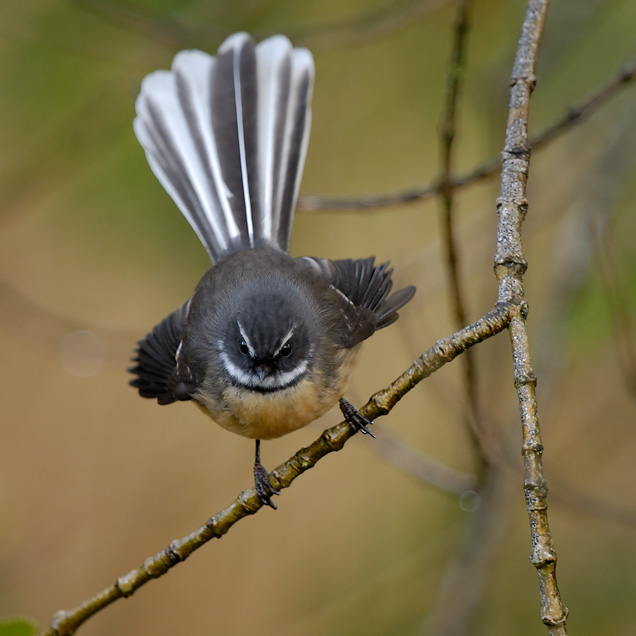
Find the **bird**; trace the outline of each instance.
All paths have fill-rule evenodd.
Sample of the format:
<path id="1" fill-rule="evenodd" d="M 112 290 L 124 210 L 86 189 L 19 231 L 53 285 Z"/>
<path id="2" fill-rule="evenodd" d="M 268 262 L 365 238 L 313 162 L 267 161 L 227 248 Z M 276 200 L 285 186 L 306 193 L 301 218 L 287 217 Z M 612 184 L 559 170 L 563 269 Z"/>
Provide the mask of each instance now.
<path id="1" fill-rule="evenodd" d="M 398 312 L 416 293 L 412 285 L 393 293 L 391 263 L 376 264 L 375 258 L 331 260 L 317 257 L 295 257 L 289 254 L 290 234 L 308 145 L 315 69 L 312 54 L 306 48 L 295 48 L 284 35 L 274 35 L 257 44 L 251 36 L 241 31 L 225 39 L 214 56 L 199 50 L 183 50 L 175 56 L 170 70 L 153 71 L 142 80 L 132 126 L 152 171 L 192 227 L 210 257 L 212 266 L 205 272 L 190 298 L 138 341 L 132 360 L 130 383 L 143 398 L 154 399 L 161 405 L 191 400 L 219 426 L 255 441 L 254 486 L 262 503 L 276 509 L 271 497 L 278 493 L 260 459 L 260 441 L 277 438 L 311 423 L 338 403 L 345 418 L 358 432 L 370 433 L 369 422 L 344 396 L 361 342 L 398 319 Z"/>

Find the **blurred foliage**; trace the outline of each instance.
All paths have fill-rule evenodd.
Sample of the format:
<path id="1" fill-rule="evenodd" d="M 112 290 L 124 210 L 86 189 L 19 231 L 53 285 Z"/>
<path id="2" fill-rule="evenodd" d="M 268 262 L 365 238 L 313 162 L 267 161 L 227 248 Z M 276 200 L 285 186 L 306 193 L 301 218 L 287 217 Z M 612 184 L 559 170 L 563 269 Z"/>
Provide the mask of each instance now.
<path id="1" fill-rule="evenodd" d="M 148 169 L 131 127 L 139 82 L 148 71 L 168 67 L 178 49 L 195 46 L 214 52 L 226 35 L 243 28 L 260 38 L 281 31 L 314 51 L 317 71 L 312 134 L 302 192 L 347 195 L 390 192 L 433 181 L 438 174 L 439 132 L 454 6 L 442 0 L 203 1 L 199 0 L 30 0 L 3 5 L 0 39 L 0 343 L 3 353 L 0 467 L 0 615 L 29 615 L 45 625 L 56 610 L 72 607 L 200 523 L 250 486 L 252 444 L 224 432 L 187 405 L 159 408 L 128 389 L 125 368 L 136 339 L 188 296 L 207 265 L 205 251 Z M 610 301 L 614 289 L 633 322 L 636 281 L 635 90 L 630 86 L 586 121 L 532 156 L 529 211 L 524 228 L 532 352 L 537 376 L 553 532 L 559 556 L 559 577 L 572 634 L 636 634 L 636 542 L 634 396 L 617 353 L 617 314 Z M 86 634 L 225 633 L 416 635 L 435 604 L 441 583 L 469 515 L 458 500 L 419 483 L 380 457 L 368 439 L 354 439 L 342 453 L 328 458 L 281 496 L 277 514 L 264 511 L 127 601 L 113 605 L 81 629 Z M 380 211 L 298 214 L 292 252 L 339 258 L 372 254 L 394 261 L 398 283 L 416 283 L 419 292 L 396 325 L 367 344 L 349 398 L 356 404 L 389 382 L 423 350 L 453 331 L 434 200 Z M 482 407 L 511 488 L 501 520 L 502 539 L 483 574 L 486 592 L 475 622 L 474 634 L 542 634 L 535 575 L 527 560 L 529 536 L 521 486 L 518 417 L 507 338 L 503 335 L 476 350 Z M 635 53 L 636 4 L 628 0 L 562 0 L 551 7 L 531 112 L 532 129 L 538 132 L 613 76 Z M 521 0 L 484 0 L 474 3 L 458 123 L 457 170 L 469 170 L 500 152 L 505 126 L 509 75 L 525 5 Z M 461 365 L 452 364 L 425 382 L 377 427 L 379 439 L 391 433 L 460 471 L 474 468 L 464 425 Z M 495 179 L 458 191 L 457 231 L 471 320 L 483 315 L 497 299 L 492 267 L 498 186 Z M 306 430 L 264 446 L 264 463 L 273 467 L 338 419 L 334 412 Z M 79 330 L 91 338 L 68 337 Z"/>
<path id="2" fill-rule="evenodd" d="M 31 636 L 36 633 L 36 627 L 27 621 L 22 619 L 15 619 L 17 620 L 0 621 L 0 636 Z"/>

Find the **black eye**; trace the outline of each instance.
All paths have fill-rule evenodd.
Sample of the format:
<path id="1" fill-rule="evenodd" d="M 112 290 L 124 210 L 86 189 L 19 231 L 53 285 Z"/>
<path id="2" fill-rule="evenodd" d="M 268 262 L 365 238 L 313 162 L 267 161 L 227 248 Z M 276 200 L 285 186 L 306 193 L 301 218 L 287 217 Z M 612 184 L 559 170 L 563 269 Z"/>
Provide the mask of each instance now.
<path id="1" fill-rule="evenodd" d="M 249 353 L 249 348 L 245 340 L 241 340 L 239 344 L 239 348 L 240 352 L 244 355 L 248 355 Z"/>
<path id="2" fill-rule="evenodd" d="M 287 342 L 281 347 L 280 352 L 281 356 L 287 357 L 291 354 L 292 350 L 292 346 L 290 342 Z"/>

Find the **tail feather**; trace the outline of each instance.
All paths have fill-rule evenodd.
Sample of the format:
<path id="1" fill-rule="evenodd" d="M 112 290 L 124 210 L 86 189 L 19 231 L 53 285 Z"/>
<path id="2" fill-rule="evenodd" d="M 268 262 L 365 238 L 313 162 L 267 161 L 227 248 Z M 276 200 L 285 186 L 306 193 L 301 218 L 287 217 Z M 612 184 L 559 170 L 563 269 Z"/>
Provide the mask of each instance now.
<path id="1" fill-rule="evenodd" d="M 311 118 L 310 103 L 314 72 L 313 60 L 309 51 L 305 49 L 292 49 L 288 40 L 282 36 L 275 36 L 263 42 L 258 48 L 261 54 L 259 60 L 261 64 L 258 85 L 259 94 L 263 101 L 263 106 L 259 111 L 259 139 L 262 156 L 263 176 L 261 182 L 261 200 L 264 206 L 263 215 L 265 222 L 264 232 L 271 237 L 284 249 L 288 248 L 291 225 L 307 150 Z"/>
<path id="2" fill-rule="evenodd" d="M 239 227 L 240 235 L 250 246 L 254 245 L 260 233 L 260 203 L 258 193 L 259 169 L 258 144 L 258 107 L 256 59 L 254 43 L 245 33 L 238 33 L 227 39 L 219 49 L 210 79 L 211 99 L 210 120 L 225 183 L 231 195 L 229 201 L 234 219 Z"/>
<path id="3" fill-rule="evenodd" d="M 226 39 L 215 58 L 200 51 L 183 51 L 176 56 L 171 71 L 158 71 L 145 78 L 137 102 L 134 129 L 154 173 L 192 226 L 214 261 L 238 249 L 265 244 L 284 250 L 288 250 L 291 225 L 307 148 L 311 115 L 310 103 L 314 72 L 313 60 L 308 50 L 293 48 L 284 36 L 274 36 L 256 46 L 248 34 L 238 33 Z"/>

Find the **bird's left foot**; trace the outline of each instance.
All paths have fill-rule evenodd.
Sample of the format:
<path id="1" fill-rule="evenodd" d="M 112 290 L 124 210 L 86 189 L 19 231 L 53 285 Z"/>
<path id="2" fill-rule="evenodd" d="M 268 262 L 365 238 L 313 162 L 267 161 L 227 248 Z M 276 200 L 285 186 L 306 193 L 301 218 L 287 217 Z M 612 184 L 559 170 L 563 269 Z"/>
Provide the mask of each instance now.
<path id="1" fill-rule="evenodd" d="M 340 398 L 339 405 L 342 413 L 346 421 L 358 431 L 364 434 L 369 435 L 374 438 L 376 437 L 372 432 L 369 427 L 374 422 L 361 414 L 357 408 L 343 398 Z"/>
<path id="2" fill-rule="evenodd" d="M 257 440 L 256 445 L 256 450 L 254 468 L 255 489 L 262 503 L 274 509 L 278 509 L 271 499 L 273 495 L 279 495 L 280 491 L 271 486 L 269 478 L 270 474 L 261 463 L 260 458 L 260 440 Z"/>

